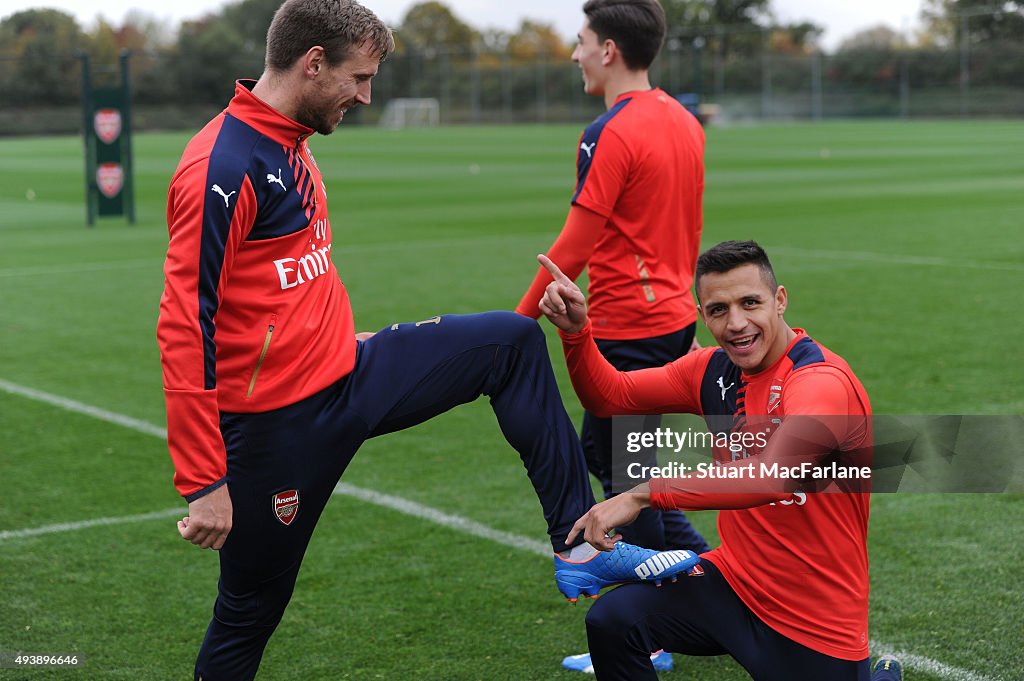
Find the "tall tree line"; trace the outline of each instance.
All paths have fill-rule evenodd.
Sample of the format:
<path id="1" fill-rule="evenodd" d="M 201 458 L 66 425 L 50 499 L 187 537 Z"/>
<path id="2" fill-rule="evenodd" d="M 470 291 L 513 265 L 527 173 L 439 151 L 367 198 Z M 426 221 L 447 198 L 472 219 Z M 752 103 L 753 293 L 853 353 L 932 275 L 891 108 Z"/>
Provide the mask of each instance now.
<path id="1" fill-rule="evenodd" d="M 218 11 L 171 27 L 142 12 L 131 13 L 119 27 L 102 21 L 85 30 L 72 15 L 53 9 L 34 9 L 15 13 L 0 21 L 0 89 L 4 94 L 0 108 L 71 104 L 78 101 L 80 89 L 79 53 L 87 53 L 99 65 L 113 65 L 122 49 L 133 51 L 133 86 L 139 104 L 222 104 L 230 95 L 235 77 L 256 77 L 262 72 L 266 29 L 281 0 L 238 0 Z M 394 58 L 392 88 L 396 94 L 413 87 L 426 62 L 455 71 L 464 65 L 512 69 L 543 61 L 566 63 L 573 46 L 552 25 L 525 18 L 515 31 L 472 27 L 442 2 L 431 0 L 412 5 L 396 28 L 398 51 Z M 744 64 L 763 52 L 804 57 L 817 51 L 822 28 L 809 21 L 780 25 L 768 0 L 663 0 L 669 22 L 669 48 L 678 51 L 698 49 L 724 63 Z M 926 48 L 956 48 L 962 42 L 1009 45 L 994 67 L 1005 78 L 1021 73 L 1021 37 L 1024 33 L 1024 0 L 1010 0 L 993 5 L 990 0 L 922 0 L 923 32 L 907 37 L 889 26 L 870 27 L 845 41 L 836 57 L 871 69 L 879 53 Z M 98 79 L 111 77 L 101 67 Z"/>

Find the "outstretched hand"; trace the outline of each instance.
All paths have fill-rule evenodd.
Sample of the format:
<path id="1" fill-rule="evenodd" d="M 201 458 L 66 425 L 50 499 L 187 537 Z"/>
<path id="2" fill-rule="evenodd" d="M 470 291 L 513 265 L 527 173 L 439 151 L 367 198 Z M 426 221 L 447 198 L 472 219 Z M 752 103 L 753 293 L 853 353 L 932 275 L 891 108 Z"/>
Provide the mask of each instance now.
<path id="1" fill-rule="evenodd" d="M 552 283 L 547 286 L 538 306 L 541 312 L 546 316 L 548 320 L 560 329 L 568 333 L 578 333 L 586 325 L 587 317 L 585 297 L 579 287 L 560 270 L 557 265 L 544 255 L 537 255 L 538 260 L 553 277 Z"/>

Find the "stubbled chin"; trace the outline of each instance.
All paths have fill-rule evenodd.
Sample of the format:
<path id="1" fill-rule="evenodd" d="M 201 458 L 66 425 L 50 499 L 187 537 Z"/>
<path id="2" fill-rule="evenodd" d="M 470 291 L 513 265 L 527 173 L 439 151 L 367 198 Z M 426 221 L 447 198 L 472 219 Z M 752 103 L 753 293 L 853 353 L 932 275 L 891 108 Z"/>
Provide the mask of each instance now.
<path id="1" fill-rule="evenodd" d="M 335 122 L 330 127 L 330 131 L 326 133 L 321 134 L 329 134 L 334 131 L 339 127 L 343 120 L 344 116 L 344 112 L 341 112 Z"/>

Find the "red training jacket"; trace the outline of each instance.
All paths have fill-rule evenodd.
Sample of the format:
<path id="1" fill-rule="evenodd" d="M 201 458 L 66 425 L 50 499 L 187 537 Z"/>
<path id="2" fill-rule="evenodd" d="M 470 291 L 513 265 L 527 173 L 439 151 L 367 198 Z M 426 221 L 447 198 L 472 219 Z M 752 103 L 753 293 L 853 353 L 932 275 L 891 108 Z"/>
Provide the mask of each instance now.
<path id="1" fill-rule="evenodd" d="M 163 370 L 169 444 L 177 489 L 189 502 L 223 484 L 226 473 L 226 452 L 219 426 L 220 412 L 261 412 L 288 405 L 321 390 L 353 370 L 355 357 L 354 325 L 348 295 L 331 260 L 332 238 L 324 184 L 306 140 L 314 131 L 282 115 L 250 93 L 255 81 L 239 81 L 229 107 L 204 127 L 188 144 L 169 187 L 167 210 L 169 241 L 157 333 Z"/>

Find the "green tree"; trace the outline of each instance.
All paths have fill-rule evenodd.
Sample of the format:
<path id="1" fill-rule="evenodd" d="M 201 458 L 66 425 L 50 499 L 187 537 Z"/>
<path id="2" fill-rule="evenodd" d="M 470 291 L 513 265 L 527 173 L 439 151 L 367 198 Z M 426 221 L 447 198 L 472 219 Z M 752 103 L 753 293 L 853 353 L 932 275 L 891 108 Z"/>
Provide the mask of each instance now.
<path id="1" fill-rule="evenodd" d="M 1024 0 L 1007 0 L 1000 2 L 989 0 L 924 0 L 921 15 L 923 27 L 921 42 L 926 45 L 946 46 L 959 44 L 964 18 L 966 22 L 968 37 L 971 42 L 1012 41 L 1019 43 L 1024 33 Z"/>
<path id="2" fill-rule="evenodd" d="M 512 35 L 505 30 L 494 28 L 483 29 L 479 34 L 479 41 L 482 51 L 492 53 L 503 53 L 507 51 Z"/>
<path id="3" fill-rule="evenodd" d="M 261 74 L 264 66 L 266 47 L 266 33 L 274 14 L 281 4 L 281 0 L 241 0 L 227 5 L 218 13 L 208 15 L 198 20 L 185 22 L 180 26 L 175 46 L 164 54 L 162 60 L 177 87 L 178 99 L 188 102 L 211 103 L 225 102 L 231 97 L 234 81 L 240 78 L 256 78 Z M 157 84 L 147 81 L 147 85 L 153 85 L 155 94 Z"/>
<path id="4" fill-rule="evenodd" d="M 92 32 L 87 35 L 88 52 L 94 63 L 104 65 L 117 64 L 121 48 L 119 41 L 118 31 L 105 20 L 101 18 Z"/>
<path id="5" fill-rule="evenodd" d="M 418 52 L 447 51 L 454 54 L 468 54 L 477 45 L 479 35 L 477 31 L 454 15 L 451 9 L 442 3 L 434 0 L 413 5 L 407 12 L 398 31 L 404 48 Z"/>
<path id="6" fill-rule="evenodd" d="M 235 62 L 248 73 L 261 73 L 264 62 L 266 49 L 266 34 L 275 13 L 281 4 L 281 0 L 243 0 L 225 6 L 219 19 L 230 30 L 241 38 L 241 49 L 235 56 Z"/>
<path id="7" fill-rule="evenodd" d="M 689 37 L 700 36 L 715 42 L 714 48 L 725 54 L 736 52 L 750 53 L 761 49 L 763 42 L 762 31 L 770 26 L 772 19 L 769 0 L 663 0 L 669 36 Z"/>
<path id="8" fill-rule="evenodd" d="M 818 47 L 818 40 L 824 31 L 823 27 L 807 21 L 777 27 L 772 30 L 770 42 L 771 49 L 775 52 L 793 55 L 807 55 L 813 53 Z"/>
<path id="9" fill-rule="evenodd" d="M 11 58 L 10 66 L 4 69 L 0 82 L 5 99 L 11 104 L 62 104 L 76 101 L 80 91 L 80 71 L 77 67 L 77 51 L 85 48 L 85 38 L 79 25 L 72 15 L 53 9 L 30 9 L 10 15 L 0 23 L 0 53 Z"/>
<path id="10" fill-rule="evenodd" d="M 246 70 L 241 62 L 245 61 L 244 38 L 220 17 L 212 16 L 199 21 L 185 22 L 180 29 L 177 45 L 169 57 L 181 97 L 186 101 L 207 103 L 226 102 L 233 92 L 233 81 L 239 78 L 260 76 L 260 70 Z"/>
<path id="11" fill-rule="evenodd" d="M 878 51 L 892 51 L 906 46 L 906 41 L 903 35 L 890 27 L 883 24 L 879 24 L 859 31 L 845 38 L 838 46 L 838 52 L 863 51 L 873 50 Z"/>
<path id="12" fill-rule="evenodd" d="M 770 0 L 664 0 L 663 5 L 671 34 L 675 32 L 691 32 L 695 28 L 721 27 L 737 30 L 756 30 L 766 26 L 771 22 Z"/>
<path id="13" fill-rule="evenodd" d="M 507 49 L 513 60 L 528 61 L 534 61 L 543 57 L 551 60 L 560 61 L 567 60 L 572 51 L 566 44 L 553 25 L 527 19 L 522 21 L 517 31 L 508 38 Z"/>
<path id="14" fill-rule="evenodd" d="M 139 10 L 132 10 L 127 13 L 123 25 L 114 32 L 119 50 L 128 49 L 131 53 L 131 73 L 133 97 L 137 102 L 147 104 L 176 102 L 177 80 L 169 75 L 176 73 L 170 54 L 177 36 L 178 26 L 165 23 L 154 16 Z"/>

